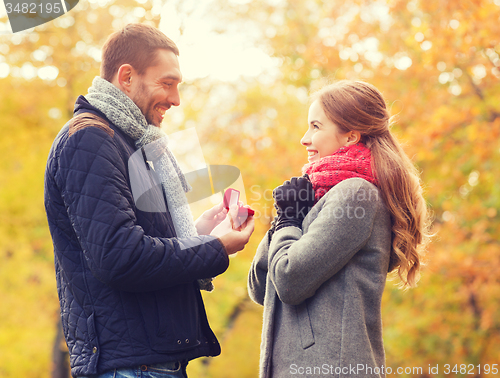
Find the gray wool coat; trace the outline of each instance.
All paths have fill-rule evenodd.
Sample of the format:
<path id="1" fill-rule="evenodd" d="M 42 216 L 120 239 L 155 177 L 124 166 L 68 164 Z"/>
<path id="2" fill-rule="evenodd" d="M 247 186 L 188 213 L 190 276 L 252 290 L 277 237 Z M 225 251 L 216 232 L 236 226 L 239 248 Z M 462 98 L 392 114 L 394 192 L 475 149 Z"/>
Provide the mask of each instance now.
<path id="1" fill-rule="evenodd" d="M 261 348 L 260 378 L 305 377 L 385 377 L 385 356 L 382 337 L 381 300 L 388 271 L 391 243 L 391 220 L 378 189 L 368 181 L 358 178 L 351 178 L 338 183 L 314 206 L 303 221 L 302 230 L 296 227 L 286 227 L 275 232 L 269 245 L 267 233 L 259 245 L 249 273 L 248 286 L 250 297 L 256 302 L 264 306 L 264 317 Z"/>

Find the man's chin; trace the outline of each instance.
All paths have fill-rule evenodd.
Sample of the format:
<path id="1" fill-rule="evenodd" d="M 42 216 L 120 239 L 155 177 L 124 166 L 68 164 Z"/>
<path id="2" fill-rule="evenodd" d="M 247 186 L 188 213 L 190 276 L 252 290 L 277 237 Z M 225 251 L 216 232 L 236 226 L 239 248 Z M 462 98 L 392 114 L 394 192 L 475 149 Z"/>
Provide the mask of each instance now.
<path id="1" fill-rule="evenodd" d="M 161 124 L 162 120 L 158 121 L 158 120 L 151 119 L 150 117 L 146 117 L 146 120 L 149 125 L 152 125 L 159 128 L 161 127 Z"/>

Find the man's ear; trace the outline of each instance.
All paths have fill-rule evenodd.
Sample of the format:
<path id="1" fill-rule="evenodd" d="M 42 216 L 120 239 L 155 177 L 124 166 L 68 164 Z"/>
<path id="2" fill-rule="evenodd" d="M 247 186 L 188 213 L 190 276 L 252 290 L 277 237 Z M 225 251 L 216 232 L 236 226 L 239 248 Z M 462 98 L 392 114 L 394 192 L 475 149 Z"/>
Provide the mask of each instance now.
<path id="1" fill-rule="evenodd" d="M 122 64 L 119 68 L 115 77 L 114 84 L 120 89 L 127 94 L 131 92 L 134 84 L 133 82 L 136 77 L 136 72 L 133 67 L 129 64 Z"/>
<path id="2" fill-rule="evenodd" d="M 348 146 L 353 145 L 359 142 L 361 138 L 361 133 L 358 131 L 351 131 L 348 133 L 347 140 L 347 144 Z"/>

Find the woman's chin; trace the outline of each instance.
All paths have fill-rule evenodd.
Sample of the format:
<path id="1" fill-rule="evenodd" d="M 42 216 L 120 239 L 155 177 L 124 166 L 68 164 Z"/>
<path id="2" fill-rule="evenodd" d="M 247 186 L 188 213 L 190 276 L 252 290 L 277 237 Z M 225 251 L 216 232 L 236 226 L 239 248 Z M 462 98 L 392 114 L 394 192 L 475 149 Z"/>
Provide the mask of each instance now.
<path id="1" fill-rule="evenodd" d="M 308 159 L 309 163 L 312 163 L 319 160 L 320 158 L 319 154 L 314 154 L 316 155 L 308 156 Z"/>

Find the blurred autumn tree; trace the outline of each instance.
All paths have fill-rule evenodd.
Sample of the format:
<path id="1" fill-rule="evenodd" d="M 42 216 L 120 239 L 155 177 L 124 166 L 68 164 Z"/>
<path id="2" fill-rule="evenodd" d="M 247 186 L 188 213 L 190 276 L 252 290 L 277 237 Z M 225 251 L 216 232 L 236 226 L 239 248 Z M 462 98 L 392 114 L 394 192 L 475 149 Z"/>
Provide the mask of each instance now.
<path id="1" fill-rule="evenodd" d="M 133 0 L 107 1 L 81 1 L 73 11 L 51 22 L 21 33 L 0 35 L 0 147 L 4 153 L 0 157 L 0 274 L 0 290 L 3 299 L 0 308 L 0 377 L 49 377 L 53 368 L 51 354 L 65 345 L 55 345 L 59 309 L 54 275 L 52 245 L 46 222 L 43 201 L 43 178 L 47 154 L 54 138 L 64 124 L 72 115 L 73 105 L 77 96 L 86 93 L 94 76 L 99 74 L 100 49 L 105 39 L 114 31 L 131 22 L 146 22 L 158 27 L 164 3 L 160 1 Z M 224 330 L 230 330 L 245 321 L 255 308 L 249 310 L 245 279 L 251 254 L 242 260 L 234 259 L 230 269 L 224 277 L 217 280 L 217 292 L 207 295 L 207 310 L 211 315 L 213 327 L 224 340 Z M 167 118 L 167 133 L 175 132 L 198 122 L 202 125 L 208 125 L 212 118 L 210 111 L 200 114 L 199 109 L 211 102 L 216 113 L 217 104 L 211 98 L 218 89 L 234 95 L 238 89 L 222 84 L 217 86 L 208 78 L 181 87 L 183 100 L 189 100 L 191 105 Z M 252 318 L 257 322 L 249 331 L 248 343 L 253 347 L 253 362 L 258 360 L 258 352 L 260 313 Z M 196 376 L 206 376 L 211 364 L 211 359 L 189 366 Z M 209 163 L 230 164 L 231 155 L 213 160 Z M 194 9 L 182 9 L 186 18 Z M 245 362 L 248 358 L 248 352 L 238 357 Z M 5 15 L 0 26 L 6 27 L 8 21 Z"/>
<path id="2" fill-rule="evenodd" d="M 132 0 L 121 0 L 117 6 L 114 2 L 82 1 L 73 11 L 51 22 L 21 33 L 0 35 L 0 173 L 0 283 L 2 302 L 0 309 L 0 377 L 49 377 L 51 373 L 51 357 L 57 326 L 59 309 L 54 275 L 52 245 L 47 226 L 43 202 L 43 180 L 46 158 L 54 137 L 71 115 L 75 98 L 89 87 L 93 77 L 99 73 L 100 47 L 110 33 L 129 22 L 144 21 L 157 25 L 161 3 L 145 5 Z M 7 16 L 0 18 L 1 26 L 6 26 Z"/>
<path id="3" fill-rule="evenodd" d="M 272 217 L 271 189 L 298 173 L 307 156 L 299 141 L 306 128 L 308 94 L 326 79 L 365 79 L 381 89 L 398 120 L 392 129 L 422 172 L 428 202 L 435 215 L 434 230 L 437 234 L 429 251 L 428 266 L 418 288 L 403 293 L 388 283 L 383 305 L 387 366 L 423 367 L 439 365 L 442 377 L 444 364 L 495 364 L 500 354 L 500 251 L 498 238 L 500 221 L 500 190 L 495 180 L 499 173 L 500 93 L 500 0 L 411 1 L 311 0 L 215 0 L 210 13 L 222 33 L 253 29 L 259 44 L 277 63 L 277 72 L 232 83 L 219 83 L 207 78 L 187 83 L 182 89 L 182 107 L 166 113 L 167 133 L 195 125 L 208 164 L 230 164 L 240 168 L 246 188 L 246 200 L 259 212 L 257 228 L 248 248 L 233 259 L 229 271 L 216 280 L 216 292 L 205 295 L 210 321 L 222 341 L 223 356 L 192 362 L 187 372 L 197 377 L 257 377 L 261 316 L 261 308 L 249 302 L 245 288 L 247 271 L 255 249 Z M 51 345 L 55 336 L 58 306 L 53 275 L 52 250 L 43 208 L 43 169 L 52 139 L 70 116 L 75 97 L 84 93 L 98 72 L 100 47 L 109 33 L 131 21 L 159 22 L 161 3 L 129 0 L 81 2 L 71 13 L 24 34 L 0 37 L 0 76 L 8 64 L 10 75 L 0 79 L 0 146 L 5 153 L 0 158 L 0 290 L 3 302 L 0 308 L 0 377 L 49 377 Z"/>
<path id="4" fill-rule="evenodd" d="M 500 131 L 500 0 L 416 1 L 270 1 L 245 2 L 229 7 L 223 1 L 218 11 L 229 19 L 251 20 L 260 27 L 262 46 L 281 62 L 279 80 L 267 86 L 262 82 L 241 96 L 233 111 L 237 120 L 231 127 L 242 129 L 248 122 L 267 130 L 254 138 L 252 145 L 241 158 L 250 161 L 248 169 L 256 174 L 255 181 L 269 188 L 298 173 L 306 155 L 298 141 L 306 125 L 306 105 L 299 102 L 283 107 L 288 94 L 295 92 L 297 100 L 324 82 L 323 78 L 336 79 L 359 79 L 371 82 L 383 92 L 398 120 L 392 129 L 421 171 L 428 201 L 435 217 L 433 231 L 437 233 L 428 255 L 428 266 L 418 289 L 402 293 L 390 284 L 387 288 L 383 308 L 388 366 L 425 367 L 439 365 L 442 377 L 445 364 L 496 364 L 500 353 L 500 243 L 498 239 L 500 220 L 500 192 L 495 178 L 499 177 Z M 259 148 L 265 144 L 266 138 L 271 138 L 270 146 Z M 485 376 L 475 367 L 474 374 Z"/>

